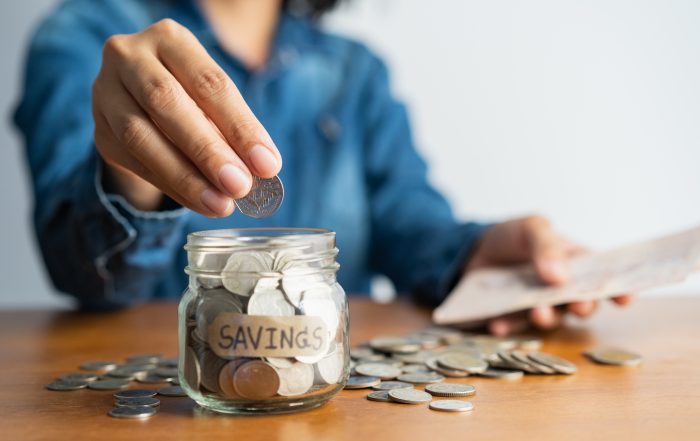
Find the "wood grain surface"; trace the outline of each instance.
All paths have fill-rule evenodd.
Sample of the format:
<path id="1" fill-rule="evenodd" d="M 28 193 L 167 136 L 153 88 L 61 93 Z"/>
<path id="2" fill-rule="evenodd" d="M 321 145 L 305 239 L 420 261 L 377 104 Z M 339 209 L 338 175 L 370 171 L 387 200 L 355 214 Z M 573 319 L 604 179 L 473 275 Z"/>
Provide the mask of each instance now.
<path id="1" fill-rule="evenodd" d="M 567 327 L 542 336 L 545 342 L 544 350 L 568 358 L 580 367 L 574 376 L 529 376 L 518 381 L 496 380 L 472 377 L 455 381 L 476 385 L 475 410 L 467 414 L 440 413 L 426 407 L 366 401 L 366 390 L 343 391 L 321 408 L 301 413 L 275 416 L 245 417 L 215 415 L 197 410 L 188 398 L 163 398 L 159 414 L 145 421 L 116 420 L 105 415 L 113 404 L 112 393 L 98 391 L 50 392 L 43 387 L 61 373 L 76 371 L 79 364 L 87 360 L 122 359 L 134 353 L 157 352 L 174 357 L 177 349 L 176 305 L 171 303 L 148 304 L 116 313 L 89 314 L 49 311 L 0 311 L 0 440 L 213 440 L 354 440 L 532 440 L 700 440 L 700 298 L 668 298 L 642 299 L 622 311 L 607 305 L 589 321 L 570 321 Z M 379 334 L 403 334 L 429 325 L 429 313 L 403 301 L 381 306 L 359 298 L 351 300 L 351 339 L 354 345 Z M 581 355 L 582 350 L 603 345 L 615 345 L 641 353 L 644 357 L 643 365 L 632 368 L 596 366 Z"/>

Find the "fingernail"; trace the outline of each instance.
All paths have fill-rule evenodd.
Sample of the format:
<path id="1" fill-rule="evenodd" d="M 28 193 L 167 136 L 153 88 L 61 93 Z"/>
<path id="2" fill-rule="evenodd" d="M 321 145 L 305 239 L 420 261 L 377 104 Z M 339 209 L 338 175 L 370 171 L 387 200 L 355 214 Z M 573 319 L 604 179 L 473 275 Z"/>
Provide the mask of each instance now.
<path id="1" fill-rule="evenodd" d="M 271 176 L 277 173 L 279 166 L 278 161 L 274 154 L 267 147 L 257 144 L 249 152 L 249 160 L 258 175 Z"/>
<path id="2" fill-rule="evenodd" d="M 205 189 L 201 195 L 201 201 L 210 211 L 219 216 L 226 216 L 230 212 L 233 202 L 231 198 L 223 195 L 218 192 L 211 189 Z"/>
<path id="3" fill-rule="evenodd" d="M 219 179 L 222 185 L 229 194 L 231 196 L 237 198 L 245 196 L 250 190 L 252 183 L 251 177 L 239 167 L 232 164 L 224 164 L 219 171 Z"/>

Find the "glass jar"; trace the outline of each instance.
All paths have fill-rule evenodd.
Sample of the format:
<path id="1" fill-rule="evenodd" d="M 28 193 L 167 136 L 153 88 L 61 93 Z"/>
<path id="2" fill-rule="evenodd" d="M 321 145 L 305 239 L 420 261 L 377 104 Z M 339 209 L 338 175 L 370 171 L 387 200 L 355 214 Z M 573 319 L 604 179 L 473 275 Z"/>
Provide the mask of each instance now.
<path id="1" fill-rule="evenodd" d="M 200 232 L 189 234 L 187 244 L 189 285 L 179 304 L 179 377 L 181 386 L 189 396 L 204 408 L 219 412 L 239 414 L 292 412 L 320 406 L 343 388 L 349 374 L 348 311 L 345 293 L 335 278 L 339 266 L 336 262 L 335 232 L 317 229 L 232 229 Z"/>

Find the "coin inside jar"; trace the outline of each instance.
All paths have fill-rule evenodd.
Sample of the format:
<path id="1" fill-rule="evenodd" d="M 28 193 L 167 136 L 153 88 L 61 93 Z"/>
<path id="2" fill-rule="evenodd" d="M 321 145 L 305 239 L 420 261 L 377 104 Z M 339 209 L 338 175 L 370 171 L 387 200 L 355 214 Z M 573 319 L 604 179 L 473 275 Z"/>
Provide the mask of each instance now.
<path id="1" fill-rule="evenodd" d="M 278 391 L 280 384 L 280 379 L 274 367 L 262 361 L 254 360 L 246 363 L 239 367 L 234 374 L 233 382 L 235 391 L 242 397 L 253 400 L 260 400 L 274 396 Z"/>
<path id="2" fill-rule="evenodd" d="M 282 396 L 294 396 L 303 394 L 309 390 L 313 385 L 314 379 L 314 367 L 311 365 L 299 362 L 295 362 L 290 368 L 278 368 L 277 371 L 280 383 L 277 393 Z"/>
<path id="3" fill-rule="evenodd" d="M 220 389 L 223 395 L 227 398 L 236 398 L 238 395 L 234 387 L 233 382 L 234 375 L 236 371 L 240 366 L 248 361 L 247 359 L 237 359 L 239 360 L 234 360 L 227 363 L 220 369 L 218 380 Z"/>

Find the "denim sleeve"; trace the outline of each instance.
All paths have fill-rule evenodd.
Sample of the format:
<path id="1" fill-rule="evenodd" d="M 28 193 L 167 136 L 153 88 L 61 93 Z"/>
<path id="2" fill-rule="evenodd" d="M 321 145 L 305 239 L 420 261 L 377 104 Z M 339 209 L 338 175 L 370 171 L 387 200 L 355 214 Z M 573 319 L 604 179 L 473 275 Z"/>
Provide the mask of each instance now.
<path id="1" fill-rule="evenodd" d="M 62 8 L 41 25 L 33 39 L 28 54 L 21 102 L 15 114 L 15 122 L 25 139 L 25 150 L 33 187 L 34 205 L 33 217 L 35 233 L 47 270 L 56 288 L 75 297 L 85 308 L 113 308 L 149 299 L 182 245 L 183 230 L 190 212 L 183 209 L 149 213 L 137 211 L 119 196 L 106 194 L 101 187 L 101 164 L 92 140 L 91 85 L 100 65 L 104 29 L 85 22 L 84 17 Z"/>
<path id="2" fill-rule="evenodd" d="M 416 150 L 411 135 L 407 113 L 404 106 L 391 95 L 387 70 L 382 62 L 373 57 L 364 99 L 368 125 L 366 145 L 366 167 L 370 192 L 372 232 L 371 259 L 373 269 L 390 277 L 400 292 L 410 292 L 422 303 L 435 306 L 441 302 L 454 285 L 477 240 L 488 225 L 475 222 L 460 223 L 456 220 L 446 199 L 428 183 L 426 164 Z"/>

